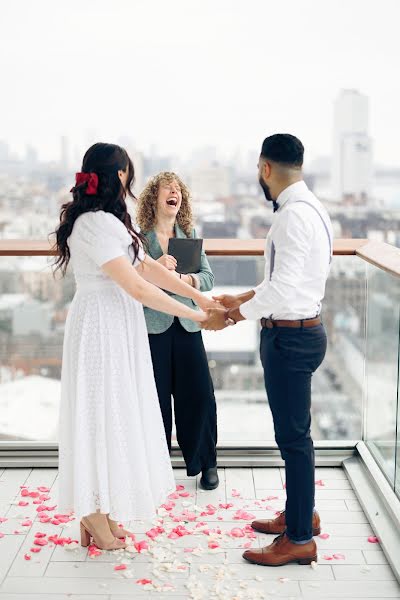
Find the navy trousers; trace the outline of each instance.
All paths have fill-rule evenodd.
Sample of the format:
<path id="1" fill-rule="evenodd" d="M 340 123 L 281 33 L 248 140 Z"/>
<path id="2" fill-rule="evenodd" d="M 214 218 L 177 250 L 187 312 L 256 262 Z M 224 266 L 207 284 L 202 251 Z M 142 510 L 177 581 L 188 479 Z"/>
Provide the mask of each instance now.
<path id="1" fill-rule="evenodd" d="M 184 458 L 188 476 L 195 476 L 204 469 L 215 467 L 217 463 L 216 445 L 217 441 L 217 412 L 213 384 L 209 369 L 201 332 L 187 332 L 180 323 L 179 319 L 175 318 L 173 323 L 167 331 L 159 334 L 149 334 L 149 339 L 156 385 L 169 449 L 171 450 L 172 416 L 172 395 L 174 403 L 175 422 L 178 442 Z"/>
<path id="2" fill-rule="evenodd" d="M 303 328 L 275 327 L 271 329 L 263 328 L 261 332 L 260 354 L 264 372 L 265 384 L 273 419 L 276 441 L 285 464 L 286 478 L 286 521 L 288 537 L 294 541 L 304 541 L 312 538 L 312 520 L 315 497 L 315 474 L 314 447 L 310 432 L 311 420 L 311 381 L 312 375 L 323 361 L 325 355 L 327 342 L 325 330 L 321 324 L 314 327 Z"/>

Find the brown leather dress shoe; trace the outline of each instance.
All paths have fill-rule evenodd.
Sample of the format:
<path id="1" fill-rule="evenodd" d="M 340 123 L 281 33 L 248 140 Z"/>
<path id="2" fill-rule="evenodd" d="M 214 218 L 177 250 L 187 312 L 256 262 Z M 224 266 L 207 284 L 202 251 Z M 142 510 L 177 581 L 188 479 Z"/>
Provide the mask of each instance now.
<path id="1" fill-rule="evenodd" d="M 257 548 L 246 550 L 243 555 L 243 558 L 252 563 L 267 566 L 282 566 L 291 563 L 297 563 L 303 565 L 308 565 L 317 560 L 317 547 L 314 539 L 305 544 L 296 544 L 290 541 L 286 534 L 282 534 L 275 538 L 271 545 L 261 548 Z"/>
<path id="2" fill-rule="evenodd" d="M 277 518 L 273 519 L 256 520 L 251 523 L 251 527 L 255 530 L 262 533 L 271 534 L 279 534 L 283 533 L 286 529 L 285 511 L 281 511 L 281 512 Z M 318 513 L 314 511 L 312 522 L 313 536 L 318 536 L 321 532 L 320 521 L 320 517 Z"/>

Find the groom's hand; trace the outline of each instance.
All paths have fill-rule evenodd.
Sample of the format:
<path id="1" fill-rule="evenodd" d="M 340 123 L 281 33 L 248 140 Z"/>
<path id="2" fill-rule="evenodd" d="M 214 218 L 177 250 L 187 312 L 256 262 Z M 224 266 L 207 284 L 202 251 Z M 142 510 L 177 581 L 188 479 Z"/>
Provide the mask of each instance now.
<path id="1" fill-rule="evenodd" d="M 225 308 L 211 308 L 208 312 L 209 318 L 201 324 L 201 327 L 206 330 L 211 330 L 215 331 L 224 329 L 227 325 L 226 320 L 226 312 Z"/>
<path id="2" fill-rule="evenodd" d="M 233 295 L 223 294 L 224 295 L 217 296 L 213 296 L 213 300 L 220 303 L 221 304 L 227 309 L 232 309 L 237 308 L 241 305 L 241 301 L 238 297 Z"/>

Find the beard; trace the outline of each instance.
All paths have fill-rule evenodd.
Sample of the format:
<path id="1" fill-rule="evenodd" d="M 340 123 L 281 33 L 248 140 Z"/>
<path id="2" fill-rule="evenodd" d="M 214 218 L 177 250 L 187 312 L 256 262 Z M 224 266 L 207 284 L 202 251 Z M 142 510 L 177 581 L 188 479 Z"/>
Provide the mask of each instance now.
<path id="1" fill-rule="evenodd" d="M 269 202 L 273 202 L 274 199 L 273 198 L 271 195 L 270 189 L 261 176 L 259 178 L 259 183 L 264 193 L 266 201 Z"/>

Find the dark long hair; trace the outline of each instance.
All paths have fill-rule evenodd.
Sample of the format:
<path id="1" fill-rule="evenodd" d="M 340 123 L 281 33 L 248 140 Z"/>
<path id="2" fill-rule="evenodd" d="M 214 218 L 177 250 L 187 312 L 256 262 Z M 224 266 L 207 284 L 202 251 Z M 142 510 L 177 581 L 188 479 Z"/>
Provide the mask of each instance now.
<path id="1" fill-rule="evenodd" d="M 140 240 L 143 244 L 143 235 L 135 231 L 125 201 L 127 195 L 136 199 L 131 189 L 134 181 L 134 166 L 126 150 L 117 145 L 105 143 L 96 143 L 88 149 L 84 156 L 81 171 L 85 173 L 96 173 L 98 177 L 98 186 L 96 195 L 86 195 L 87 182 L 72 187 L 73 200 L 62 205 L 60 216 L 60 223 L 55 232 L 56 240 L 54 248 L 59 254 L 54 264 L 55 271 L 60 270 L 64 276 L 70 259 L 70 250 L 68 244 L 68 239 L 71 234 L 76 219 L 81 215 L 87 212 L 95 212 L 101 210 L 115 215 L 126 227 L 132 238 L 134 261 L 138 256 Z M 125 190 L 118 176 L 118 171 L 128 169 L 128 176 Z"/>

